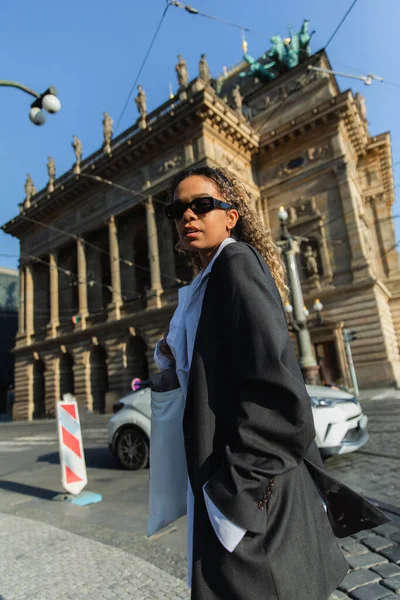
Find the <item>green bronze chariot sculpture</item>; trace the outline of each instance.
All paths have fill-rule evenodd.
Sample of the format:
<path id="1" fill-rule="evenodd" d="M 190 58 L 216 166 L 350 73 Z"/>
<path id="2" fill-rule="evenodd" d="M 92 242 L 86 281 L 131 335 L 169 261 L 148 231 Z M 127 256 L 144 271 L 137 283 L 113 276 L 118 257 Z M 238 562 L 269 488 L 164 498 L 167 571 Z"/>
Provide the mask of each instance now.
<path id="1" fill-rule="evenodd" d="M 260 58 L 272 61 L 264 64 L 251 57 L 247 52 L 247 43 L 243 41 L 243 58 L 250 66 L 248 71 L 239 73 L 241 77 L 254 77 L 265 83 L 275 79 L 278 75 L 295 67 L 311 55 L 310 41 L 315 31 L 309 33 L 309 19 L 305 19 L 299 32 L 293 35 L 289 27 L 289 37 L 282 39 L 278 34 L 271 37 L 272 48 Z"/>

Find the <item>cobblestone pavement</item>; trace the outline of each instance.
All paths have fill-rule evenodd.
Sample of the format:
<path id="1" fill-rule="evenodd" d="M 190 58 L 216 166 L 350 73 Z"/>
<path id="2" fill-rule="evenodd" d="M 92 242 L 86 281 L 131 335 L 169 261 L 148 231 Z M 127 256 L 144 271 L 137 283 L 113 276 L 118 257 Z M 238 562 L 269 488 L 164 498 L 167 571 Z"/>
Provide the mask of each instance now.
<path id="1" fill-rule="evenodd" d="M 339 540 L 340 545 L 349 564 L 350 570 L 336 592 L 331 596 L 330 600 L 342 600 L 350 598 L 357 600 L 395 600 L 400 598 L 400 545 L 395 540 L 400 541 L 400 527 L 393 524 L 386 524 L 375 529 L 361 532 L 353 536 Z"/>
<path id="2" fill-rule="evenodd" d="M 1 430 L 0 457 L 4 467 L 0 484 L 0 600 L 90 600 L 107 598 L 164 599 L 189 597 L 184 581 L 186 573 L 185 540 L 185 520 L 178 522 L 160 540 L 148 541 L 145 536 L 148 472 L 130 473 L 121 471 L 108 454 L 101 434 L 102 420 L 93 419 L 87 422 L 89 444 L 86 450 L 90 488 L 103 494 L 103 502 L 86 509 L 48 501 L 59 487 L 59 469 L 55 436 L 50 424 L 11 424 Z M 362 397 L 363 410 L 369 417 L 369 442 L 357 453 L 329 458 L 325 467 L 337 478 L 367 496 L 400 508 L 400 393 L 384 390 Z M 339 541 L 350 565 L 350 571 L 330 600 L 393 600 L 400 598 L 400 545 L 400 515 L 395 523 Z"/>
<path id="3" fill-rule="evenodd" d="M 0 600 L 145 600 L 149 599 L 166 600 L 180 600 L 189 598 L 189 593 L 183 581 L 139 557 L 121 550 L 31 519 L 0 513 Z M 330 600 L 354 599 L 359 600 L 393 600 L 400 598 L 400 546 L 394 542 L 400 538 L 400 525 L 388 524 L 371 531 L 366 531 L 339 541 L 351 569 L 336 592 L 331 596 Z"/>
<path id="4" fill-rule="evenodd" d="M 326 461 L 325 467 L 331 474 L 363 495 L 400 507 L 400 396 L 400 392 L 392 391 L 396 396 L 392 398 L 382 398 L 383 394 L 378 394 L 369 398 L 361 399 L 363 410 L 369 419 L 368 428 L 369 440 L 365 446 L 355 453 L 334 457 Z"/>
<path id="5" fill-rule="evenodd" d="M 189 598 L 189 593 L 184 582 L 136 556 L 115 548 L 56 528 L 52 526 L 20 517 L 0 514 L 0 600 L 122 600 L 135 599 L 180 600 Z"/>

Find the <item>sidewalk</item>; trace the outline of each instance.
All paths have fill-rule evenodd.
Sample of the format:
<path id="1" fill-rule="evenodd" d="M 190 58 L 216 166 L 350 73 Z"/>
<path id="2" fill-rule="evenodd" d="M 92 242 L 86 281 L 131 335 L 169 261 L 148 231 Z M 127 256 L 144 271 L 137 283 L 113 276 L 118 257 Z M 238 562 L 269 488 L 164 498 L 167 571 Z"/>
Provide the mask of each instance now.
<path id="1" fill-rule="evenodd" d="M 17 516 L 0 513 L 0 600 L 148 600 L 180 600 L 190 598 L 185 582 L 168 574 L 145 560 L 116 548 L 56 528 L 50 525 Z"/>
<path id="2" fill-rule="evenodd" d="M 189 594 L 184 581 L 170 575 L 146 561 L 130 553 L 30 519 L 0 513 L 0 600 L 176 600 L 189 599 Z M 400 539 L 400 525 L 388 524 L 371 531 L 369 530 L 339 541 L 351 568 L 337 591 L 331 596 L 330 600 L 400 600 L 400 546 L 394 542 Z"/>

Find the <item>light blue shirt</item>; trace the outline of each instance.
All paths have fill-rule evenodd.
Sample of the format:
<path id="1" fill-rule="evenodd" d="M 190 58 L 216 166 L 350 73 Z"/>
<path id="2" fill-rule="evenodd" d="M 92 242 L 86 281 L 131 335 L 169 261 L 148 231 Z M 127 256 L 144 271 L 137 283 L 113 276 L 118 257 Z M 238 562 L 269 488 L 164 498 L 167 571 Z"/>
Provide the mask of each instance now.
<path id="1" fill-rule="evenodd" d="M 185 398 L 187 397 L 188 380 L 193 353 L 197 329 L 201 313 L 203 301 L 209 278 L 214 262 L 225 247 L 229 244 L 235 242 L 233 238 L 228 238 L 220 244 L 217 252 L 206 268 L 200 271 L 191 284 L 180 289 L 178 297 L 178 305 L 170 324 L 167 342 L 175 359 L 177 376 Z M 234 524 L 223 515 L 203 490 L 208 514 L 215 532 L 223 546 L 230 552 L 234 550 L 247 531 Z M 193 497 L 191 486 L 188 484 L 188 508 L 187 512 L 188 524 L 188 581 L 190 586 L 191 576 L 192 548 L 193 538 Z M 154 357 L 157 366 L 163 371 L 172 365 L 168 358 L 161 354 L 159 348 L 160 340 L 156 347 Z"/>

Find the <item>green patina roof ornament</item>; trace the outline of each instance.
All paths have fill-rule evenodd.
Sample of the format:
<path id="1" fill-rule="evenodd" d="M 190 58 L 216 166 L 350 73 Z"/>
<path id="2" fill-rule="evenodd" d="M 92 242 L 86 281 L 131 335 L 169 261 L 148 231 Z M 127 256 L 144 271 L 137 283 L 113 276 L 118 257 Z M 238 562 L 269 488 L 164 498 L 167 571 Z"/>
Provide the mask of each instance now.
<path id="1" fill-rule="evenodd" d="M 309 23 L 309 19 L 304 19 L 303 24 L 299 32 L 293 35 L 292 32 L 292 26 L 289 26 L 289 37 L 282 39 L 278 34 L 271 37 L 272 48 L 260 58 L 271 61 L 264 64 L 251 57 L 247 52 L 247 43 L 243 38 L 242 47 L 244 52 L 243 58 L 250 66 L 249 70 L 238 74 L 242 77 L 251 77 L 258 78 L 261 82 L 266 83 L 274 79 L 282 73 L 287 71 L 295 67 L 306 59 L 311 55 L 310 41 L 315 31 L 309 33 L 308 29 Z"/>

